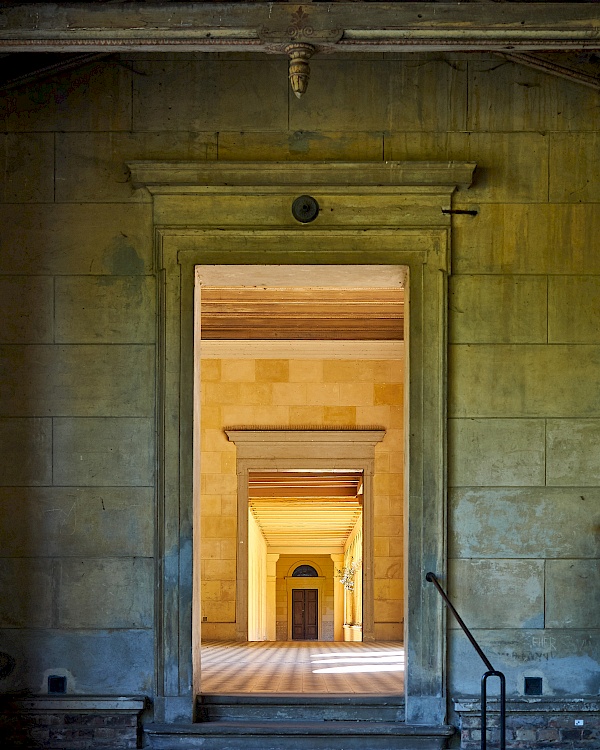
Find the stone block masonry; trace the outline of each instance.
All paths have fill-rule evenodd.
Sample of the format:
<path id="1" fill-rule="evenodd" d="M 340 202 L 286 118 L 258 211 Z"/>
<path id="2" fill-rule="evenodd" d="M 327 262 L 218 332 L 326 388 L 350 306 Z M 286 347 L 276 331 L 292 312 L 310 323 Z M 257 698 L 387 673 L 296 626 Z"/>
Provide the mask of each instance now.
<path id="1" fill-rule="evenodd" d="M 316 55 L 309 92 L 301 101 L 290 95 L 284 55 L 130 52 L 14 89 L 0 104 L 3 179 L 0 188 L 0 543 L 0 649 L 15 659 L 15 671 L 0 682 L 1 692 L 23 695 L 45 691 L 45 674 L 69 673 L 80 696 L 146 694 L 171 722 L 184 702 L 177 691 L 189 682 L 189 660 L 183 662 L 191 630 L 185 631 L 164 667 L 154 661 L 164 622 L 154 631 L 155 557 L 155 499 L 163 475 L 155 473 L 155 415 L 161 397 L 156 388 L 157 294 L 153 217 L 161 224 L 166 204 L 130 182 L 126 164 L 134 160 L 307 162 L 462 161 L 477 162 L 475 183 L 453 195 L 453 209 L 477 209 L 477 214 L 453 214 L 448 309 L 448 488 L 449 592 L 492 660 L 510 677 L 509 697 L 517 702 L 523 673 L 544 677 L 544 690 L 562 696 L 562 710 L 536 709 L 541 725 L 527 722 L 536 712 L 509 712 L 509 748 L 599 748 L 597 713 L 565 710 L 567 697 L 588 696 L 597 706 L 599 685 L 597 530 L 600 495 L 600 149 L 598 92 L 481 52 Z M 235 476 L 235 450 L 225 442 L 222 426 L 240 424 L 381 424 L 397 432 L 377 453 L 376 473 L 389 474 L 391 456 L 402 453 L 404 414 L 385 398 L 390 379 L 379 377 L 366 404 L 364 367 L 344 376 L 345 365 L 289 362 L 287 378 L 256 368 L 253 381 L 248 359 L 201 376 L 213 392 L 203 407 L 203 473 L 203 638 L 235 631 L 230 612 L 235 600 Z M 280 253 L 278 262 L 293 262 L 315 244 L 323 264 L 355 257 L 356 244 L 329 252 L 322 243 L 306 243 L 316 227 L 419 226 L 435 220 L 427 200 L 410 210 L 374 199 L 366 213 L 349 205 L 325 212 Z M 378 489 L 374 519 L 375 556 L 388 566 L 375 578 L 376 618 L 383 638 L 400 624 L 387 622 L 384 601 L 403 601 L 402 575 L 388 575 L 392 559 L 403 560 L 404 498 L 385 479 Z M 25 715 L 32 720 L 29 740 L 45 747 L 120 747 L 135 738 L 135 725 L 64 723 L 100 713 L 38 709 Z M 183 194 L 170 202 L 179 228 L 253 223 L 247 196 L 228 218 L 229 201 L 205 197 L 199 213 L 193 196 Z M 482 665 L 461 632 L 448 631 L 447 695 L 477 696 Z M 167 520 L 184 524 L 167 538 L 166 552 L 191 536 L 188 508 L 181 514 L 175 483 L 168 488 Z M 253 195 L 267 227 L 292 225 L 289 202 Z M 478 708 L 449 717 L 464 730 L 463 748 L 479 748 Z M 515 573 L 520 586 L 512 609 L 497 606 Z M 243 263 L 265 264 L 264 245 L 240 251 Z M 180 432 L 167 466 L 178 479 L 180 436 Z M 187 601 L 191 581 L 184 580 L 173 601 Z M 0 748 L 14 748 L 5 720 Z M 371 262 L 361 235 L 360 262 Z M 413 233 L 414 247 L 423 247 L 424 234 Z M 173 577 L 191 569 L 185 557 Z M 169 328 L 167 339 L 182 342 L 179 332 Z M 11 727 L 21 730 L 22 705 Z M 479 593 L 469 596 L 462 573 Z M 238 397 L 254 388 L 251 404 Z M 337 399 L 324 400 L 338 383 Z"/>

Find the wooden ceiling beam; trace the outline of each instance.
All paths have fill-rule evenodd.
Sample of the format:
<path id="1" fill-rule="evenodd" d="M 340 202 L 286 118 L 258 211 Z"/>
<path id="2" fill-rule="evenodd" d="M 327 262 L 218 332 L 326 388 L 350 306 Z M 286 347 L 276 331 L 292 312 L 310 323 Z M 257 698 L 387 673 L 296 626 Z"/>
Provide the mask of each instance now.
<path id="1" fill-rule="evenodd" d="M 299 508 L 298 501 L 304 500 L 312 504 L 306 507 L 317 508 L 319 503 L 324 507 L 340 508 L 340 502 L 344 503 L 343 508 L 347 509 L 349 503 L 354 503 L 358 509 L 362 500 L 362 487 L 363 483 L 362 472 L 258 471 L 252 471 L 249 476 L 248 495 L 251 506 L 256 499 L 264 509 L 270 508 L 277 510 L 284 508 Z"/>
<path id="2" fill-rule="evenodd" d="M 4 93 L 33 82 L 47 79 L 67 71 L 81 68 L 91 64 L 103 61 L 110 57 L 111 53 L 97 52 L 81 54 L 51 53 L 33 53 L 25 55 L 0 55 L 0 93 Z"/>
<path id="3" fill-rule="evenodd" d="M 577 83 L 596 90 L 600 90 L 600 58 L 594 54 L 589 54 L 573 52 L 554 53 L 526 52 L 497 52 L 496 54 L 512 62 L 561 78 Z"/>
<path id="4" fill-rule="evenodd" d="M 342 326 L 333 327 L 325 325 L 301 325 L 300 321 L 293 325 L 285 326 L 281 319 L 277 319 L 276 324 L 264 325 L 248 320 L 241 322 L 239 327 L 219 326 L 215 329 L 206 327 L 202 331 L 202 340 L 208 341 L 239 340 L 250 340 L 267 341 L 276 340 L 293 341 L 297 340 L 304 341 L 342 341 L 346 340 L 357 341 L 361 340 L 370 341 L 402 341 L 404 337 L 403 325 L 401 321 L 388 326 L 376 326 L 355 321 L 350 321 Z"/>
<path id="5" fill-rule="evenodd" d="M 19 3 L 3 7 L 0 13 L 0 52 L 36 51 L 40 52 L 141 51 L 256 51 L 282 54 L 289 43 L 309 43 L 319 51 L 440 51 L 459 50 L 520 51 L 600 48 L 600 20 L 597 3 L 485 2 L 453 3 L 423 2 L 339 2 L 327 3 L 253 2 L 233 3 L 131 2 L 120 4 Z"/>

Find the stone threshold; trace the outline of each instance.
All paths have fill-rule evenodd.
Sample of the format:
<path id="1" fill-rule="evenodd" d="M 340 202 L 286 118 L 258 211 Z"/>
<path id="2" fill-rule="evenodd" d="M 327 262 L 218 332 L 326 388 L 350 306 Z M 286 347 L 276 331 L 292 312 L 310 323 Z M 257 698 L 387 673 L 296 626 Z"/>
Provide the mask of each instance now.
<path id="1" fill-rule="evenodd" d="M 366 750 L 443 750 L 456 731 L 453 726 L 425 726 L 409 725 L 399 722 L 379 722 L 322 720 L 318 721 L 216 721 L 199 724 L 177 725 L 151 724 L 145 727 L 145 737 L 150 747 L 159 750 L 194 750 L 200 746 L 206 750 Z"/>
<path id="2" fill-rule="evenodd" d="M 210 734 L 237 734 L 266 735 L 270 736 L 292 734 L 340 734 L 340 730 L 346 728 L 349 734 L 390 734 L 406 737 L 450 737 L 457 731 L 452 725 L 430 726 L 423 724 L 405 724 L 399 721 L 379 722 L 351 721 L 212 721 L 195 724 L 147 724 L 143 730 L 149 734 L 167 734 L 171 735 L 192 734 L 199 736 Z"/>
<path id="3" fill-rule="evenodd" d="M 284 722 L 310 722 L 314 724 L 318 722 L 340 722 L 347 721 L 367 723 L 404 722 L 405 710 L 404 697 L 399 695 L 322 695 L 264 695 L 238 694 L 220 695 L 198 695 L 196 707 L 196 723 L 224 722 L 269 722 L 273 725 Z"/>
<path id="4" fill-rule="evenodd" d="M 266 721 L 257 722 L 227 721 L 220 721 L 190 724 L 150 724 L 145 727 L 145 732 L 150 735 L 165 735 L 174 736 L 191 735 L 199 737 L 210 735 L 235 735 L 239 734 L 273 736 L 300 735 L 367 735 L 380 734 L 408 737 L 426 737 L 449 738 L 456 732 L 455 726 L 447 725 L 438 726 L 416 725 L 409 725 L 399 722 L 372 722 L 334 721 L 304 721 L 288 722 Z"/>
<path id="5" fill-rule="evenodd" d="M 405 702 L 404 695 L 362 694 L 332 693 L 328 694 L 290 693 L 265 694 L 259 693 L 237 693 L 233 692 L 225 694 L 198 694 L 198 701 L 208 699 L 213 703 L 264 705 L 304 705 L 320 706 L 324 704 L 331 705 L 347 705 L 351 706 L 359 704 L 363 705 L 384 706 L 388 705 L 403 706 Z"/>

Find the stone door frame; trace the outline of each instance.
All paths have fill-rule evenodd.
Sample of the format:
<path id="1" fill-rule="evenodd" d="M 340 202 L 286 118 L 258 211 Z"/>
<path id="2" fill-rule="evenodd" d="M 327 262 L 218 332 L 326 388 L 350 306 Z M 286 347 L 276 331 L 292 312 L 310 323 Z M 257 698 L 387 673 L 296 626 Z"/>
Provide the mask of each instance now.
<path id="1" fill-rule="evenodd" d="M 332 429 L 225 429 L 228 439 L 236 445 L 237 495 L 238 508 L 237 523 L 237 534 L 238 546 L 236 586 L 236 640 L 247 640 L 248 628 L 248 561 L 247 557 L 248 531 L 249 472 L 253 470 L 259 471 L 300 469 L 329 470 L 333 467 L 339 469 L 360 470 L 363 474 L 363 637 L 365 641 L 374 640 L 373 517 L 373 483 L 375 456 L 375 447 L 385 436 L 385 429 L 349 429 L 339 430 Z"/>
<path id="2" fill-rule="evenodd" d="M 325 583 L 325 578 L 323 577 L 308 579 L 291 579 L 286 576 L 286 591 L 287 599 L 286 603 L 287 609 L 287 641 L 300 640 L 308 640 L 306 639 L 293 639 L 293 592 L 299 590 L 315 590 L 317 593 L 317 629 L 318 635 L 316 640 L 322 640 L 322 619 L 323 597 L 323 590 Z M 313 581 L 312 586 L 309 580 Z"/>
<path id="3" fill-rule="evenodd" d="M 157 485 L 156 614 L 156 665 L 155 720 L 170 722 L 192 720 L 195 692 L 194 675 L 200 675 L 199 643 L 193 643 L 194 628 L 192 606 L 195 588 L 199 595 L 199 577 L 193 570 L 194 528 L 198 533 L 200 517 L 194 518 L 194 478 L 200 469 L 194 461 L 194 266 L 210 264 L 398 264 L 409 268 L 409 331 L 406 353 L 409 387 L 407 444 L 408 462 L 405 517 L 410 543 L 406 558 L 407 600 L 405 631 L 407 640 L 406 695 L 406 722 L 414 724 L 443 724 L 447 715 L 445 611 L 434 589 L 423 582 L 426 571 L 434 570 L 443 581 L 446 575 L 446 472 L 447 294 L 451 219 L 448 212 L 455 189 L 470 186 L 475 164 L 463 162 L 394 162 L 348 163 L 308 162 L 264 163 L 188 162 L 138 162 L 128 164 L 134 186 L 146 188 L 152 196 L 158 283 Z M 315 222 L 300 225 L 291 215 L 292 200 L 303 194 L 314 195 L 322 209 Z"/>

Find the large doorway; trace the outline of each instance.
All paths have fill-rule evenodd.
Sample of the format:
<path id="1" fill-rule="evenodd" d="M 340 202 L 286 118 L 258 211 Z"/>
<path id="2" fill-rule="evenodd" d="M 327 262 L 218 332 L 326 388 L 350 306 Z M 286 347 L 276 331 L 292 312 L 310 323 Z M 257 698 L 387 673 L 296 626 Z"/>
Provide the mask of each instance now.
<path id="1" fill-rule="evenodd" d="M 200 383 L 200 359 L 193 356 L 193 343 L 200 341 L 194 297 L 198 264 L 238 264 L 250 272 L 258 264 L 322 264 L 325 271 L 337 264 L 406 266 L 410 273 L 410 338 L 406 339 L 406 366 L 411 388 L 405 400 L 407 419 L 405 463 L 405 528 L 410 527 L 410 544 L 406 552 L 405 633 L 408 649 L 406 668 L 406 722 L 444 722 L 447 703 L 444 666 L 446 662 L 445 612 L 434 589 L 424 584 L 424 571 L 435 570 L 443 578 L 446 568 L 446 458 L 447 286 L 451 238 L 452 193 L 471 184 L 475 164 L 463 162 L 255 163 L 214 162 L 193 164 L 130 162 L 133 183 L 146 186 L 152 195 L 159 309 L 157 435 L 156 669 L 155 716 L 161 721 L 190 720 L 202 676 L 200 640 L 208 636 L 201 607 L 204 568 L 195 558 L 207 529 L 201 518 L 200 423 L 206 424 L 206 407 L 198 402 L 194 383 Z M 300 226 L 288 210 L 295 197 L 312 191 L 323 209 L 314 223 Z M 231 570 L 221 554 L 236 554 L 235 544 L 212 545 L 214 557 L 207 569 Z M 231 499 L 218 494 L 208 501 L 231 509 Z M 227 603 L 221 609 L 230 632 L 231 605 Z M 226 592 L 216 585 L 212 595 L 222 602 Z M 369 341 L 360 352 L 364 363 Z"/>

